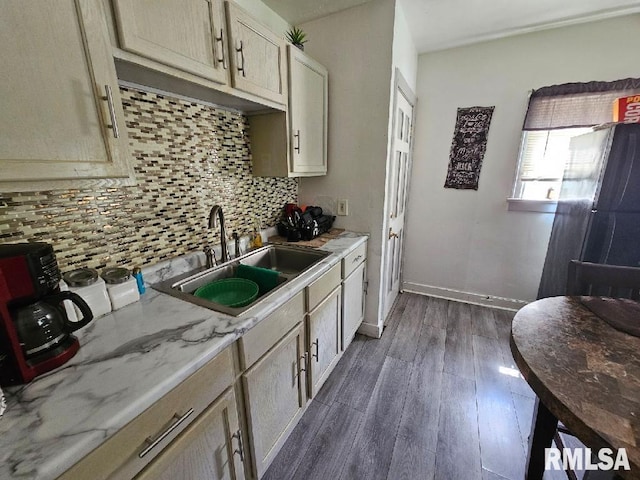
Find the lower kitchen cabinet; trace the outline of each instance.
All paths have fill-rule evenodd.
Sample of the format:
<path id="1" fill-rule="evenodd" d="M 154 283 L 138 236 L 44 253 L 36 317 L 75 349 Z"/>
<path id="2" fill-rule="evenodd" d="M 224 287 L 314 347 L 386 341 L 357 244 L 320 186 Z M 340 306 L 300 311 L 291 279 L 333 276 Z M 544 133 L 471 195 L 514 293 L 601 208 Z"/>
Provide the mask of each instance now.
<path id="1" fill-rule="evenodd" d="M 173 480 L 186 477 L 191 480 L 237 480 L 244 479 L 244 475 L 242 463 L 244 455 L 235 397 L 232 387 L 214 403 L 209 407 L 134 479 L 139 480 Z"/>
<path id="2" fill-rule="evenodd" d="M 339 286 L 331 293 L 312 311 L 308 315 L 308 325 L 309 367 L 308 365 L 310 396 L 315 396 L 330 374 L 338 360 L 341 349 L 340 334 L 342 295 Z"/>
<path id="3" fill-rule="evenodd" d="M 364 260 L 343 282 L 343 296 L 344 300 L 342 318 L 342 349 L 345 350 L 351 342 L 364 317 L 364 303 L 365 297 L 364 292 L 366 277 L 365 264 Z"/>
<path id="4" fill-rule="evenodd" d="M 307 400 L 305 385 L 306 381 L 307 358 L 305 354 L 304 323 L 300 322 L 265 355 L 242 375 L 252 451 L 252 458 L 255 476 L 260 479 L 303 413 Z"/>
<path id="5" fill-rule="evenodd" d="M 361 323 L 364 315 L 366 243 L 363 243 L 276 309 L 231 345 L 138 416 L 61 476 L 59 480 L 86 478 L 101 480 L 166 480 L 182 478 L 193 480 L 236 480 L 261 478 L 286 441 L 308 406 L 329 376 Z"/>
<path id="6" fill-rule="evenodd" d="M 217 453 L 214 439 L 218 434 L 213 423 L 229 422 L 229 431 L 233 435 L 238 423 L 233 394 L 230 389 L 234 382 L 234 377 L 231 347 L 227 348 L 121 429 L 114 435 L 79 462 L 60 476 L 58 480 L 90 479 L 95 480 L 129 480 L 151 466 L 154 460 L 164 456 L 165 452 L 174 452 L 163 461 L 169 463 L 168 458 L 177 458 L 180 450 L 187 447 L 202 451 L 208 443 L 211 447 L 208 451 Z M 179 461 L 186 465 L 193 459 L 193 452 L 185 451 L 185 457 Z M 236 455 L 233 459 L 235 471 L 241 472 L 241 461 Z M 190 430 L 194 424 L 194 433 L 185 434 L 189 439 L 182 440 L 181 434 Z M 234 477 L 221 476 L 208 478 L 242 478 L 240 472 Z M 205 477 L 175 476 L 172 478 L 201 478 Z M 230 440 L 226 438 L 227 445 L 231 446 Z M 140 478 L 155 478 L 150 475 Z M 179 446 L 173 442 L 180 442 Z"/>

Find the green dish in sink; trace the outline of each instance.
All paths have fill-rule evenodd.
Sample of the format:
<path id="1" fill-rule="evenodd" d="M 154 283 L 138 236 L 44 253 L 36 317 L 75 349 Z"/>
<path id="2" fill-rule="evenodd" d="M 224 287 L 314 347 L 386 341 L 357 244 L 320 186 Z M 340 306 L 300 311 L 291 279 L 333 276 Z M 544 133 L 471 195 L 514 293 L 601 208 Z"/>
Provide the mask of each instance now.
<path id="1" fill-rule="evenodd" d="M 223 305 L 234 308 L 242 307 L 251 303 L 257 298 L 259 290 L 258 284 L 253 281 L 241 278 L 227 278 L 214 281 L 199 288 L 194 293 L 195 296 Z"/>

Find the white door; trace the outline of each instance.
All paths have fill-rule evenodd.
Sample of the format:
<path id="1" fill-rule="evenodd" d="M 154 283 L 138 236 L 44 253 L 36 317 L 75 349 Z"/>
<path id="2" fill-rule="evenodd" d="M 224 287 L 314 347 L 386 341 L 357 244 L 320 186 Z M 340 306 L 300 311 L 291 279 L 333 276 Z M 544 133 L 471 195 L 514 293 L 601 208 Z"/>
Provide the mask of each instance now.
<path id="1" fill-rule="evenodd" d="M 384 302 L 383 313 L 386 318 L 400 289 L 404 239 L 404 223 L 407 198 L 407 190 L 411 169 L 411 156 L 413 129 L 413 111 L 416 99 L 402 78 L 398 78 L 394 101 L 394 110 L 392 151 L 389 161 L 387 186 L 388 200 L 385 205 L 387 222 L 385 239 L 386 243 L 383 275 L 384 283 Z"/>

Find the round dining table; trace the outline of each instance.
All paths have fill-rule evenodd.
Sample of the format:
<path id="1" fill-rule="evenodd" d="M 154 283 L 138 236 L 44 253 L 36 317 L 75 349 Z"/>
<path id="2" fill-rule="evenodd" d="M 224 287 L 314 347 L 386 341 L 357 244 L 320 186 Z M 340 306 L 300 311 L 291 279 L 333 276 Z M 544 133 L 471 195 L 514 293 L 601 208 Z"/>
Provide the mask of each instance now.
<path id="1" fill-rule="evenodd" d="M 537 396 L 529 444 L 526 476 L 528 480 L 542 479 L 545 469 L 545 448 L 550 447 L 559 420 L 583 443 L 594 452 L 602 448 L 612 448 L 614 460 L 619 449 L 625 448 L 631 470 L 617 470 L 615 474 L 625 479 L 640 479 L 640 338 L 613 326 L 611 320 L 622 317 L 640 320 L 640 304 L 629 300 L 602 299 L 594 297 L 575 297 L 561 296 L 541 299 L 527 305 L 517 312 L 513 320 L 510 342 L 514 359 L 522 374 Z M 589 308 L 593 304 L 603 304 L 602 308 Z"/>

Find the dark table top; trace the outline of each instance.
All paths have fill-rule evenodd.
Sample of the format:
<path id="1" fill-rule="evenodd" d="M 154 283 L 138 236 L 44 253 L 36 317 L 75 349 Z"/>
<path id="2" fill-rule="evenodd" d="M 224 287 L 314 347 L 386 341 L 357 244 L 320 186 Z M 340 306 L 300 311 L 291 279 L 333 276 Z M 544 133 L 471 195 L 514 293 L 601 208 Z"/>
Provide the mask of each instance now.
<path id="1" fill-rule="evenodd" d="M 536 301 L 519 310 L 512 321 L 511 348 L 515 360 L 523 375 L 544 405 L 584 443 L 591 448 L 626 448 L 632 472 L 619 472 L 626 478 L 640 478 L 640 338 L 618 331 L 580 303 L 589 297 L 552 297 Z M 621 301 L 617 308 L 625 308 Z"/>

